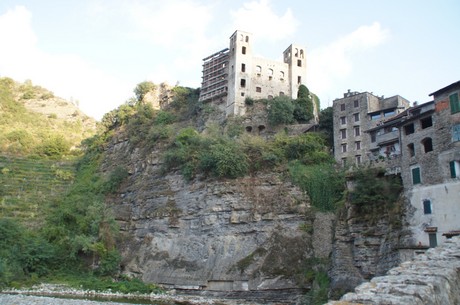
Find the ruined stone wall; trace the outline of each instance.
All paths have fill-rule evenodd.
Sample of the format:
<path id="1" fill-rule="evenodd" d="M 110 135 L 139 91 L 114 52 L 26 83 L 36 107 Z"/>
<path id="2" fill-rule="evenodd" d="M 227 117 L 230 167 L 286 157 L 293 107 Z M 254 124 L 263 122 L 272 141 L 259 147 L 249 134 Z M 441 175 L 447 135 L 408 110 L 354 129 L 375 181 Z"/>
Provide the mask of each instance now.
<path id="1" fill-rule="evenodd" d="M 374 278 L 370 281 L 362 284 L 356 288 L 354 293 L 350 293 L 343 296 L 340 301 L 330 301 L 327 305 L 380 304 L 391 305 L 395 304 L 416 305 L 428 304 L 435 305 L 455 305 L 460 304 L 460 237 L 455 237 L 439 247 L 430 249 L 424 254 L 418 255 L 414 260 L 402 263 L 400 266 L 392 269 L 384 276 Z"/>

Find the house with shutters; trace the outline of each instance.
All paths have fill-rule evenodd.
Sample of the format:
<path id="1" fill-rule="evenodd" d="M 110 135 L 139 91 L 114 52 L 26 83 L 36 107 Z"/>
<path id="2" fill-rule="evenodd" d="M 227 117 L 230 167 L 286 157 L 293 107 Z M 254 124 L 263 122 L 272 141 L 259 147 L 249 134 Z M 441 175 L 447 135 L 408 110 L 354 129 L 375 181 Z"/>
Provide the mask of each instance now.
<path id="1" fill-rule="evenodd" d="M 460 234 L 460 96 L 460 80 L 431 93 L 432 101 L 419 105 L 415 105 L 367 130 L 371 140 L 371 145 L 369 151 L 369 160 L 372 165 L 386 167 L 387 173 L 401 175 L 406 197 L 411 206 L 412 214 L 408 220 L 413 239 L 410 246 L 420 245 L 433 247 L 443 242 L 448 238 Z"/>

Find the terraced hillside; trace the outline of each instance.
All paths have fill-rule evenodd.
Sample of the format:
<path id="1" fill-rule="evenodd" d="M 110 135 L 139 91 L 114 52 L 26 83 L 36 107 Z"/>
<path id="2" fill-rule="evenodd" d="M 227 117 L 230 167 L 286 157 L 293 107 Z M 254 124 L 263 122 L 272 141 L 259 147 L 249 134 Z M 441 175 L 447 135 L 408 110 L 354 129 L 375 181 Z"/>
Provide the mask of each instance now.
<path id="1" fill-rule="evenodd" d="M 41 158 L 23 157 L 0 156 L 0 217 L 5 217 L 17 219 L 28 226 L 34 226 L 39 225 L 44 216 L 44 213 L 48 203 L 54 200 L 63 194 L 74 180 L 74 162 L 70 161 L 63 161 L 49 160 Z"/>

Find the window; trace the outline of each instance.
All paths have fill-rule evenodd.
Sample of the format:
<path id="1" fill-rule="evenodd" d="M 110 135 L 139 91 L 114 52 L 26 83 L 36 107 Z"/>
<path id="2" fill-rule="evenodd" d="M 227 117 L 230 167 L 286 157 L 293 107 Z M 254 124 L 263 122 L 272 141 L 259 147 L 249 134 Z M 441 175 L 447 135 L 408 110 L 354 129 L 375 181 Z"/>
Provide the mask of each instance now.
<path id="1" fill-rule="evenodd" d="M 340 106 L 340 110 L 343 111 L 345 111 L 345 104 L 341 104 Z"/>
<path id="2" fill-rule="evenodd" d="M 346 129 L 341 129 L 340 131 L 341 135 L 341 139 L 346 139 L 347 135 L 346 134 Z"/>
<path id="3" fill-rule="evenodd" d="M 246 37 L 245 41 L 248 42 L 249 42 L 249 36 L 246 36 Z"/>
<path id="4" fill-rule="evenodd" d="M 423 142 L 421 142 L 424 148 L 424 152 L 427 153 L 433 151 L 433 147 L 432 140 L 431 138 L 426 138 L 421 141 Z"/>
<path id="5" fill-rule="evenodd" d="M 240 82 L 240 86 L 244 88 L 246 85 L 246 80 L 245 79 L 241 79 Z"/>
<path id="6" fill-rule="evenodd" d="M 355 144 L 355 148 L 356 150 L 360 150 L 361 148 L 361 142 L 360 141 L 356 141 Z"/>
<path id="7" fill-rule="evenodd" d="M 458 125 L 453 125 L 452 128 L 452 142 L 460 141 L 460 124 L 456 124 Z"/>
<path id="8" fill-rule="evenodd" d="M 361 155 L 357 155 L 356 154 L 355 159 L 357 165 L 361 164 Z"/>
<path id="9" fill-rule="evenodd" d="M 246 54 L 246 48 L 244 45 L 242 48 L 242 54 Z"/>
<path id="10" fill-rule="evenodd" d="M 268 69 L 268 74 L 269 76 L 273 76 L 273 69 Z"/>
<path id="11" fill-rule="evenodd" d="M 413 143 L 411 143 L 407 145 L 409 154 L 410 157 L 414 157 L 415 155 L 415 147 Z"/>
<path id="12" fill-rule="evenodd" d="M 420 168 L 418 167 L 414 167 L 416 168 L 412 168 L 411 173 L 412 171 L 412 181 L 414 185 L 416 184 L 420 184 L 421 182 Z"/>
<path id="13" fill-rule="evenodd" d="M 460 176 L 460 162 L 458 161 L 450 161 L 449 164 L 450 168 L 450 172 L 451 178 L 459 178 Z"/>
<path id="14" fill-rule="evenodd" d="M 346 158 L 342 158 L 341 160 L 342 162 L 342 166 L 346 166 L 347 164 L 347 159 Z"/>
<path id="15" fill-rule="evenodd" d="M 355 126 L 354 128 L 354 132 L 355 136 L 360 136 L 360 127 L 359 126 Z"/>
<path id="16" fill-rule="evenodd" d="M 342 125 L 346 124 L 346 117 L 344 116 L 342 117 L 340 117 L 340 121 Z"/>
<path id="17" fill-rule="evenodd" d="M 347 144 L 345 143 L 341 145 L 342 154 L 343 153 L 347 152 Z"/>
<path id="18" fill-rule="evenodd" d="M 280 80 L 284 80 L 284 72 L 282 71 L 280 71 Z"/>
<path id="19" fill-rule="evenodd" d="M 256 91 L 257 93 L 261 93 L 262 92 L 261 87 L 256 87 Z"/>
<path id="20" fill-rule="evenodd" d="M 387 117 L 395 115 L 395 111 L 393 110 L 389 110 L 384 112 L 384 117 Z"/>
<path id="21" fill-rule="evenodd" d="M 437 238 L 436 233 L 430 233 L 428 234 L 429 236 L 429 242 L 431 248 L 432 246 L 432 248 L 437 246 Z"/>
<path id="22" fill-rule="evenodd" d="M 450 103 L 451 113 L 452 114 L 459 112 L 460 112 L 460 104 L 459 97 L 458 93 L 456 93 L 449 96 Z"/>
<path id="23" fill-rule="evenodd" d="M 286 94 L 282 91 L 280 91 L 279 94 L 280 96 L 284 96 Z"/>
<path id="24" fill-rule="evenodd" d="M 404 127 L 404 131 L 405 135 L 413 134 L 415 131 L 414 124 L 412 123 L 410 124 L 409 124 L 405 126 Z"/>
<path id="25" fill-rule="evenodd" d="M 297 81 L 298 84 L 301 84 L 301 76 L 298 76 Z"/>
<path id="26" fill-rule="evenodd" d="M 376 120 L 381 118 L 381 114 L 379 113 L 374 113 L 376 114 L 372 114 L 370 115 L 371 119 L 372 120 Z"/>
<path id="27" fill-rule="evenodd" d="M 371 132 L 370 137 L 371 135 L 371 141 L 372 143 L 376 142 L 376 132 Z"/>
<path id="28" fill-rule="evenodd" d="M 424 118 L 420 120 L 421 124 L 421 128 L 424 129 L 432 126 L 432 117 L 430 116 L 431 117 Z"/>
<path id="29" fill-rule="evenodd" d="M 355 108 L 359 107 L 359 101 L 358 100 L 354 100 L 354 106 Z"/>
<path id="30" fill-rule="evenodd" d="M 299 60 L 297 60 L 297 65 L 298 67 L 302 67 L 302 62 L 299 58 Z"/>
<path id="31" fill-rule="evenodd" d="M 354 122 L 359 122 L 360 120 L 359 113 L 356 113 L 352 116 L 354 116 Z"/>
<path id="32" fill-rule="evenodd" d="M 304 53 L 303 49 L 300 49 L 300 58 L 304 58 Z"/>
<path id="33" fill-rule="evenodd" d="M 245 95 L 245 93 L 243 92 L 241 92 L 241 96 L 244 97 Z"/>
<path id="34" fill-rule="evenodd" d="M 424 214 L 432 214 L 432 212 L 431 201 L 428 199 L 424 199 L 423 202 L 423 208 Z"/>
<path id="35" fill-rule="evenodd" d="M 261 69 L 262 71 L 261 67 L 262 66 L 256 66 L 256 72 L 260 77 Z"/>
<path id="36" fill-rule="evenodd" d="M 241 72 L 246 72 L 245 65 L 243 62 L 241 65 Z"/>

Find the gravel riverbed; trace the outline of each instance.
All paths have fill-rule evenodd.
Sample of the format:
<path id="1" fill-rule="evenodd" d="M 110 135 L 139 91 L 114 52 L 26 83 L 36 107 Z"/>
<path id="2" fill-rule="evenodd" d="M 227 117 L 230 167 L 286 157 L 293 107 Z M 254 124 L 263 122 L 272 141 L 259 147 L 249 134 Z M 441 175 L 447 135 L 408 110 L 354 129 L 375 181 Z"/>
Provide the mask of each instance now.
<path id="1" fill-rule="evenodd" d="M 103 292 L 99 292 L 88 290 L 81 290 L 72 288 L 65 285 L 45 284 L 40 284 L 27 289 L 11 289 L 0 291 L 0 305 L 77 305 L 81 304 L 94 305 L 117 305 L 136 304 L 143 305 L 147 304 L 158 305 L 251 305 L 258 305 L 254 303 L 239 300 L 231 300 L 215 299 L 197 296 L 191 296 L 177 295 L 172 292 L 164 294 L 150 294 L 146 295 L 136 294 L 123 294 L 109 291 Z"/>

